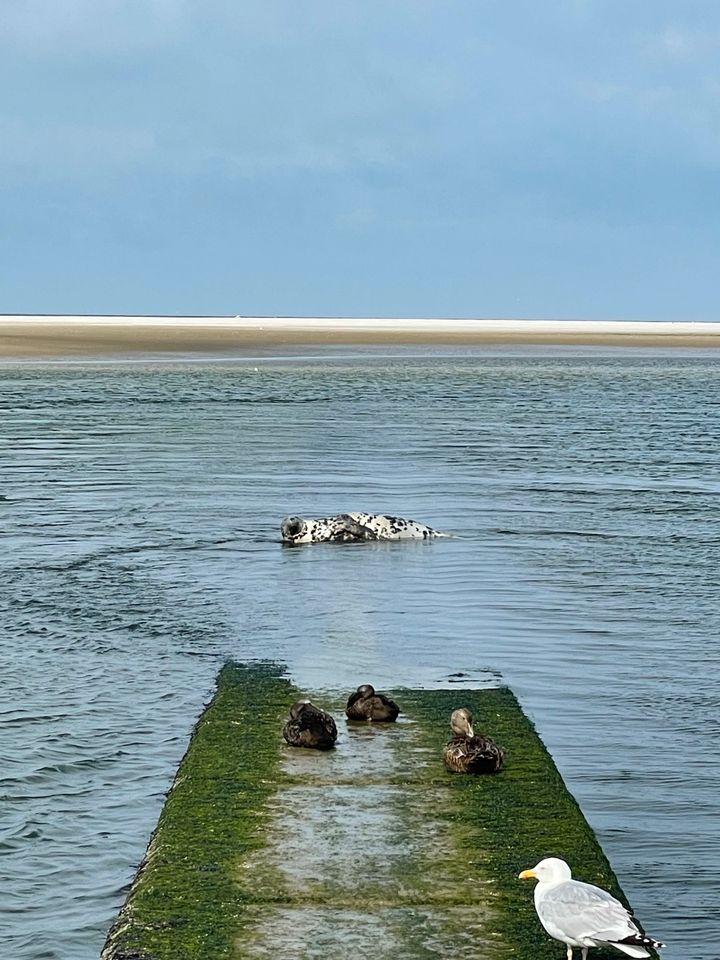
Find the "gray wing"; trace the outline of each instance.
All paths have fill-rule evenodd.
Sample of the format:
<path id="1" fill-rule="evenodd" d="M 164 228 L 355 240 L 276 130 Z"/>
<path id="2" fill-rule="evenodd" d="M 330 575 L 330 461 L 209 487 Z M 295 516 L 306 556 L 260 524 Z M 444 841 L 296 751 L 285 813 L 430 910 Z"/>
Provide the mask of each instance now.
<path id="1" fill-rule="evenodd" d="M 569 880 L 550 889 L 544 894 L 537 905 L 537 910 L 541 920 L 549 923 L 578 941 L 586 938 L 607 942 L 620 941 L 639 932 L 626 908 L 610 894 L 596 886 L 573 880 Z"/>

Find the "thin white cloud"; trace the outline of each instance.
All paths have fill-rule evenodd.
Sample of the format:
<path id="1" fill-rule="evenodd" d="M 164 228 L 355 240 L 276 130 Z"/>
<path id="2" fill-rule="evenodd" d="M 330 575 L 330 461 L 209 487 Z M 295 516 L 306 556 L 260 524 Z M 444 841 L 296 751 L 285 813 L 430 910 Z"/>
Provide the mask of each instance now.
<path id="1" fill-rule="evenodd" d="M 628 92 L 628 85 L 620 82 L 608 80 L 602 80 L 594 81 L 581 81 L 579 84 L 579 89 L 582 96 L 597 103 L 607 103 L 627 97 Z"/>
<path id="2" fill-rule="evenodd" d="M 25 0 L 21 3 L 5 1 L 0 6 L 0 44 L 15 52 L 44 57 L 49 55 L 70 58 L 79 54 L 124 54 L 166 45 L 174 41 L 188 23 L 188 0 Z"/>
<path id="3" fill-rule="evenodd" d="M 267 131 L 263 141 L 245 145 L 187 144 L 183 147 L 162 145 L 163 162 L 173 169 L 181 168 L 187 172 L 201 173 L 210 169 L 228 177 L 253 179 L 296 174 L 346 175 L 369 169 L 380 171 L 400 170 L 403 164 L 388 139 L 347 134 L 339 141 L 317 132 L 279 130 Z"/>
<path id="4" fill-rule="evenodd" d="M 120 168 L 129 168 L 145 162 L 157 153 L 156 137 L 151 130 L 123 125 L 62 122 L 45 122 L 40 126 L 15 118 L 0 118 L 0 166 L 14 169 L 20 177 L 40 178 L 48 181 L 87 176 L 91 174 L 102 176 L 111 171 L 115 172 Z"/>
<path id="5" fill-rule="evenodd" d="M 370 170 L 381 173 L 401 170 L 404 164 L 389 139 L 347 132 L 342 139 L 333 139 L 327 131 L 292 130 L 280 126 L 265 130 L 262 138 L 246 143 L 189 137 L 187 130 L 178 130 L 169 125 L 152 127 L 109 122 L 98 123 L 65 121 L 47 121 L 37 124 L 26 118 L 0 117 L 0 170 L 13 180 L 43 182 L 70 181 L 101 181 L 109 175 L 140 173 L 151 168 L 162 168 L 169 177 L 200 176 L 212 173 L 223 179 L 263 179 L 300 174 L 332 176 L 351 176 Z"/>
<path id="6" fill-rule="evenodd" d="M 647 45 L 650 53 L 659 59 L 677 63 L 694 64 L 716 54 L 720 48 L 720 34 L 716 31 L 703 31 L 674 24 L 667 26 L 659 32 L 651 36 Z"/>

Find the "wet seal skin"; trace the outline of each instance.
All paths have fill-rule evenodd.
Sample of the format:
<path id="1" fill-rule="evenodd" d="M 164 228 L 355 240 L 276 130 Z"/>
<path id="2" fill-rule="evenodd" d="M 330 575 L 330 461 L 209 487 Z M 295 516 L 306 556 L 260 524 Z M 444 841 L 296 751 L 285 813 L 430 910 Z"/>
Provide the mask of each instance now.
<path id="1" fill-rule="evenodd" d="M 286 517 L 281 524 L 281 534 L 283 542 L 288 545 L 297 545 L 311 543 L 407 540 L 425 540 L 452 536 L 417 521 L 389 515 L 354 512 L 319 518 L 306 518 L 295 516 Z"/>

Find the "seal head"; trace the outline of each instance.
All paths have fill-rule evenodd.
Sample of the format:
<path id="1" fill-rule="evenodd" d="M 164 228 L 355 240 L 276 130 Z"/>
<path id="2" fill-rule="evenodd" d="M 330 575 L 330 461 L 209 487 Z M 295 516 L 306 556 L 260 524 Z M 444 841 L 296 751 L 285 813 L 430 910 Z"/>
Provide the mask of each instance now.
<path id="1" fill-rule="evenodd" d="M 281 537 L 287 542 L 294 542 L 300 539 L 304 536 L 307 529 L 306 521 L 299 517 L 295 516 L 291 516 L 284 519 L 281 524 Z"/>

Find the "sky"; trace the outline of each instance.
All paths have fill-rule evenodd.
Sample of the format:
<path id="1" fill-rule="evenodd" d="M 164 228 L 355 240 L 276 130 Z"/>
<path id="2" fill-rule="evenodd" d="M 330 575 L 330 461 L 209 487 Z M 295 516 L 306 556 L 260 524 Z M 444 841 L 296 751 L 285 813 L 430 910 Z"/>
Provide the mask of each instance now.
<path id="1" fill-rule="evenodd" d="M 55 313 L 720 320 L 720 3 L 713 0 L 271 0 L 3 0 L 0 4 L 0 313 Z"/>

